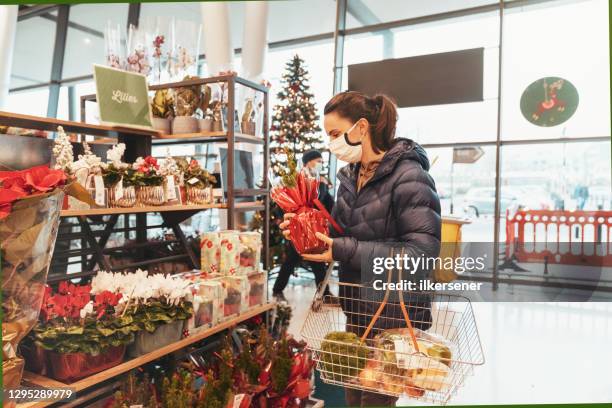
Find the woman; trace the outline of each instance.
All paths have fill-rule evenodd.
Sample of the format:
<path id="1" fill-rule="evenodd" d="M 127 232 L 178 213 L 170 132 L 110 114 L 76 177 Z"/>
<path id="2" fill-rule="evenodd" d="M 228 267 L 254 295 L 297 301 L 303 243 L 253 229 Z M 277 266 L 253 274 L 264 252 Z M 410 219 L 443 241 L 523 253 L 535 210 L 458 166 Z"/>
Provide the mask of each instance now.
<path id="1" fill-rule="evenodd" d="M 361 283 L 363 279 L 361 267 L 362 257 L 389 257 L 391 245 L 409 256 L 437 257 L 439 253 L 441 229 L 440 205 L 433 180 L 428 173 L 429 161 L 423 148 L 411 140 L 395 137 L 397 110 L 393 102 L 384 95 L 370 97 L 358 92 L 344 92 L 333 97 L 326 105 L 324 111 L 324 127 L 330 138 L 330 150 L 338 159 L 350 163 L 338 172 L 339 187 L 336 202 L 332 215 L 345 232 L 340 236 L 337 232 L 332 238 L 321 234 L 316 235 L 328 244 L 328 251 L 318 255 L 303 255 L 305 260 L 320 262 L 338 262 L 340 282 Z M 356 295 L 340 292 L 339 297 L 347 319 L 347 329 L 361 335 L 375 311 L 376 304 L 361 294 L 358 302 L 351 301 Z M 394 406 L 398 398 L 346 388 L 346 403 L 351 406 Z M 410 318 L 417 328 L 426 329 L 430 327 L 429 298 L 424 296 L 419 302 L 410 301 Z M 397 302 L 390 302 L 375 326 L 379 331 L 387 327 L 396 327 L 401 314 Z M 287 214 L 281 226 L 286 237 L 288 220 L 293 214 Z"/>

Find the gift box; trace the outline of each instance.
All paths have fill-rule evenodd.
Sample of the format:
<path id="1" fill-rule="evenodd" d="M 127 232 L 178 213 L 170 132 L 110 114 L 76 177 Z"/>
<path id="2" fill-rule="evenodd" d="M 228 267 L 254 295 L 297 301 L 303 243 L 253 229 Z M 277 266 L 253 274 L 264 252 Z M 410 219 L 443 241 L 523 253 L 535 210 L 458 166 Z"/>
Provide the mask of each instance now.
<path id="1" fill-rule="evenodd" d="M 259 271 L 262 244 L 260 232 L 251 231 L 249 232 L 241 232 L 239 236 L 241 244 L 239 273 L 245 275 Z"/>
<path id="2" fill-rule="evenodd" d="M 222 283 L 217 279 L 200 279 L 192 286 L 194 314 L 189 320 L 187 324 L 187 328 L 191 334 L 214 325 L 220 321 L 223 313 L 221 302 L 224 298 L 224 289 Z"/>
<path id="3" fill-rule="evenodd" d="M 205 273 L 215 273 L 219 272 L 220 246 L 220 236 L 218 232 L 206 232 L 201 234 L 200 238 L 201 258 L 201 270 Z"/>
<path id="4" fill-rule="evenodd" d="M 219 232 L 220 245 L 219 264 L 219 273 L 225 276 L 229 276 L 237 274 L 240 266 L 240 255 L 241 245 L 238 231 L 232 230 L 227 230 Z"/>
<path id="5" fill-rule="evenodd" d="M 266 303 L 267 297 L 267 272 L 265 271 L 248 274 L 248 279 L 249 288 L 248 295 L 248 303 L 249 307 L 257 306 Z"/>
<path id="6" fill-rule="evenodd" d="M 236 315 L 248 310 L 248 304 L 249 284 L 247 276 L 237 275 L 232 276 L 225 276 L 220 279 L 224 288 L 223 299 L 223 312 L 224 317 L 228 317 Z"/>

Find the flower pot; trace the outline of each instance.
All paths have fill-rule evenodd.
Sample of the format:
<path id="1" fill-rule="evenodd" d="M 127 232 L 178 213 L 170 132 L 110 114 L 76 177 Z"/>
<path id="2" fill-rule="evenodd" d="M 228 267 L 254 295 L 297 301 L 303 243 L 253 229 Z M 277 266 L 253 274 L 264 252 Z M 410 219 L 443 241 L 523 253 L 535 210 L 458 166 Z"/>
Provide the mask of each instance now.
<path id="1" fill-rule="evenodd" d="M 216 132 L 223 131 L 223 124 L 221 120 L 214 120 L 212 124 L 212 131 Z"/>
<path id="2" fill-rule="evenodd" d="M 135 206 L 136 202 L 136 191 L 134 186 L 123 187 L 122 197 L 117 198 L 117 186 L 113 186 L 108 189 L 108 197 L 109 207 L 113 207 L 130 208 Z"/>
<path id="3" fill-rule="evenodd" d="M 243 134 L 251 135 L 255 136 L 255 122 L 251 121 L 248 121 L 244 122 L 244 120 L 241 124 L 241 129 Z"/>
<path id="4" fill-rule="evenodd" d="M 2 385 L 4 390 L 20 388 L 21 380 L 23 374 L 24 360 L 20 358 L 12 358 L 10 359 L 4 359 L 2 365 L 2 374 L 3 378 Z M 16 401 L 9 401 L 5 400 L 2 405 L 7 408 L 12 408 L 16 406 Z"/>
<path id="5" fill-rule="evenodd" d="M 198 122 L 200 132 L 207 132 L 212 131 L 213 125 L 213 120 L 211 119 L 199 119 Z"/>
<path id="6" fill-rule="evenodd" d="M 180 134 L 195 133 L 199 131 L 198 121 L 195 117 L 189 116 L 178 116 L 173 119 L 172 126 L 172 134 Z"/>
<path id="7" fill-rule="evenodd" d="M 52 378 L 65 383 L 70 383 L 118 365 L 122 362 L 125 353 L 126 345 L 111 347 L 101 351 L 99 355 L 93 355 L 81 352 L 75 353 L 60 353 L 53 351 L 46 351 L 47 372 Z"/>
<path id="8" fill-rule="evenodd" d="M 210 204 L 213 202 L 212 189 L 211 187 L 199 188 L 192 187 L 186 186 L 186 192 L 187 204 L 194 204 L 199 205 Z"/>
<path id="9" fill-rule="evenodd" d="M 134 343 L 131 344 L 128 349 L 128 354 L 131 358 L 135 358 L 151 352 L 170 344 L 180 340 L 182 336 L 184 321 L 182 320 L 177 320 L 157 327 L 153 333 L 150 333 L 146 331 L 141 331 L 137 333 Z"/>
<path id="10" fill-rule="evenodd" d="M 163 118 L 153 117 L 152 120 L 153 128 L 165 134 L 170 134 L 171 130 L 171 120 L 167 118 Z"/>
<path id="11" fill-rule="evenodd" d="M 159 206 L 164 205 L 165 201 L 164 186 L 141 186 L 137 188 L 136 193 L 137 203 L 142 206 Z"/>
<path id="12" fill-rule="evenodd" d="M 9 356 L 16 356 L 19 343 L 37 323 L 42 301 L 44 296 L 47 274 L 54 250 L 60 219 L 60 213 L 64 200 L 64 193 L 58 189 L 50 193 L 24 198 L 15 202 L 9 215 L 0 221 L 0 246 L 2 254 L 0 258 L 0 269 L 3 274 L 2 280 L 3 316 L 2 325 L 3 351 Z"/>

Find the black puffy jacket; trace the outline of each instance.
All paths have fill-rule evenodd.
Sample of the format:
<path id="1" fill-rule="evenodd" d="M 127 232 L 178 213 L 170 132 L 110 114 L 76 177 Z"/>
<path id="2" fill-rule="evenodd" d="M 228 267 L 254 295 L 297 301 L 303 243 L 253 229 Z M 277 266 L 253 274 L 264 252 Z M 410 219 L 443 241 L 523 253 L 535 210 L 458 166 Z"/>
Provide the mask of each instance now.
<path id="1" fill-rule="evenodd" d="M 344 230 L 344 235 L 334 235 L 332 251 L 334 260 L 339 262 L 339 277 L 341 282 L 361 283 L 361 264 L 363 256 L 376 257 L 386 257 L 390 256 L 389 243 L 401 246 L 408 256 L 438 257 L 440 248 L 441 227 L 440 204 L 434 182 L 429 173 L 429 161 L 423 148 L 412 140 L 397 138 L 392 148 L 386 152 L 373 176 L 358 192 L 356 187 L 359 170 L 359 163 L 346 166 L 338 173 L 339 188 L 332 216 Z M 340 292 L 341 304 L 346 312 L 359 307 L 359 315 L 371 315 L 376 304 L 368 301 L 358 305 L 346 301 L 343 297 L 355 297 L 356 293 L 350 294 Z M 430 319 L 427 300 L 423 304 L 423 315 L 410 315 L 413 321 L 427 323 Z M 395 315 L 399 310 L 391 305 L 385 315 Z M 429 325 L 415 325 L 424 329 Z M 365 322 L 358 322 L 361 327 Z"/>

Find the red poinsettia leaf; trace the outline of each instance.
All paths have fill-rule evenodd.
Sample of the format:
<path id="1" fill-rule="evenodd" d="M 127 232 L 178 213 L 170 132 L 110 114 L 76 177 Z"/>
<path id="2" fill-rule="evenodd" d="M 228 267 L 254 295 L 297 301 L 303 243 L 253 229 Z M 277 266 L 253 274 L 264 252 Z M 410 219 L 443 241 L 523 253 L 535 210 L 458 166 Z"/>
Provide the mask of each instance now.
<path id="1" fill-rule="evenodd" d="M 0 205 L 6 204 L 10 204 L 17 200 L 18 199 L 23 197 L 26 196 L 26 193 L 13 190 L 12 189 L 0 188 Z"/>

